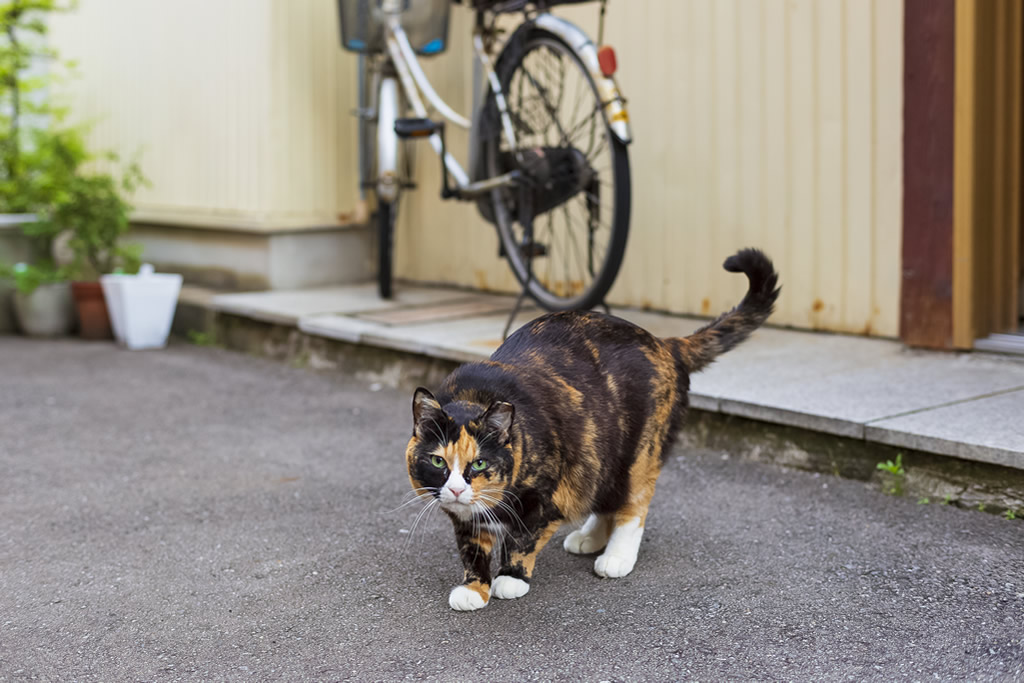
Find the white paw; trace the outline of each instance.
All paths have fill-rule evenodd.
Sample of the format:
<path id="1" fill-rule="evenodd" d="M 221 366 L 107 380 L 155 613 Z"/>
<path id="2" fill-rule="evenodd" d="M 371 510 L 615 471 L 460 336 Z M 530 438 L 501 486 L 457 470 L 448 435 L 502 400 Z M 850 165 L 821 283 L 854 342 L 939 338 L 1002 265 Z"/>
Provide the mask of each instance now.
<path id="1" fill-rule="evenodd" d="M 607 538 L 601 534 L 595 533 L 586 533 L 582 529 L 571 532 L 563 541 L 563 548 L 567 551 L 574 554 L 588 554 L 600 551 L 607 543 Z"/>
<path id="2" fill-rule="evenodd" d="M 626 576 L 633 570 L 636 560 L 636 555 L 629 556 L 613 555 L 606 552 L 595 560 L 594 570 L 599 576 L 607 578 L 617 578 Z"/>
<path id="3" fill-rule="evenodd" d="M 486 606 L 487 602 L 479 593 L 465 586 L 460 585 L 452 589 L 449 598 L 449 604 L 452 609 L 460 611 L 470 611 L 480 609 Z"/>
<path id="4" fill-rule="evenodd" d="M 499 575 L 493 582 L 491 586 L 491 595 L 497 598 L 504 599 L 515 599 L 523 596 L 530 590 L 530 584 L 527 582 L 515 577 L 504 575 Z"/>

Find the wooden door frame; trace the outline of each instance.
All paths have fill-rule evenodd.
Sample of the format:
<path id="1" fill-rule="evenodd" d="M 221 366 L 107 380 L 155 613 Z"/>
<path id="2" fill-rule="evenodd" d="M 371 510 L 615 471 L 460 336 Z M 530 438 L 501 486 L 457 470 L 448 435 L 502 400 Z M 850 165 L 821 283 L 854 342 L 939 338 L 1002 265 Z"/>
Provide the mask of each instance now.
<path id="1" fill-rule="evenodd" d="M 909 345 L 936 348 L 951 348 L 953 340 L 953 175 L 955 36 L 955 0 L 904 0 L 904 72 L 902 284 L 900 298 L 900 338 Z"/>
<path id="2" fill-rule="evenodd" d="M 1016 322 L 1017 291 L 1013 272 L 1019 272 L 1021 191 L 1021 91 L 1024 20 L 1018 0 L 904 0 L 904 42 L 903 239 L 900 336 L 908 345 L 935 348 L 971 348 L 976 339 L 1007 328 Z"/>

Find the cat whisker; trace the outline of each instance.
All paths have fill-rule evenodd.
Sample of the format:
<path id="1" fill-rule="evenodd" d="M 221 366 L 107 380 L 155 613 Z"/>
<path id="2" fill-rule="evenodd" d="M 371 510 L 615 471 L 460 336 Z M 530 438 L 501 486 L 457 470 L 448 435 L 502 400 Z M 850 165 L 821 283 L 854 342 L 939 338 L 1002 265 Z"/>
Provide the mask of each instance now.
<path id="1" fill-rule="evenodd" d="M 483 489 L 479 492 L 483 495 L 486 495 L 503 502 L 503 498 L 506 496 L 511 496 L 515 501 L 517 503 L 521 504 L 518 496 L 510 491 L 501 489 Z"/>
<path id="2" fill-rule="evenodd" d="M 502 556 L 505 539 L 507 532 L 505 525 L 499 521 L 493 511 L 488 510 L 488 514 L 492 522 L 492 532 L 494 543 L 492 550 L 496 557 L 500 558 Z"/>
<path id="3" fill-rule="evenodd" d="M 409 531 L 409 534 L 404 546 L 403 551 L 408 549 L 408 547 L 412 540 L 418 526 L 423 518 L 429 514 L 431 510 L 436 509 L 441 502 L 436 498 L 429 501 L 417 515 Z"/>
<path id="4" fill-rule="evenodd" d="M 473 524 L 473 534 L 474 538 L 479 538 L 482 530 L 481 522 L 478 516 L 478 513 L 486 517 L 486 507 L 481 505 L 477 502 L 472 503 L 473 514 L 472 518 Z M 479 556 L 481 548 L 477 544 L 475 552 L 475 556 Z"/>
<path id="5" fill-rule="evenodd" d="M 488 509 L 487 514 L 492 526 L 492 532 L 497 542 L 500 542 L 503 538 L 506 532 L 505 525 L 500 522 L 493 510 Z"/>
<path id="6" fill-rule="evenodd" d="M 519 496 L 510 490 L 505 489 L 501 490 L 495 489 L 485 489 L 484 491 L 487 493 L 495 493 L 510 497 L 515 500 L 515 501 L 521 508 L 522 506 Z"/>
<path id="7" fill-rule="evenodd" d="M 425 492 L 432 493 L 437 491 L 439 487 L 420 487 L 414 488 L 404 494 L 404 496 L 411 497 L 420 497 Z"/>
<path id="8" fill-rule="evenodd" d="M 522 527 L 524 531 L 528 530 L 517 511 L 513 507 L 501 500 L 491 495 L 492 491 L 488 490 L 484 490 L 478 493 L 478 497 L 485 501 L 492 503 L 495 506 L 504 510 Z"/>
<path id="9" fill-rule="evenodd" d="M 473 503 L 474 510 L 478 512 L 484 519 L 488 526 L 488 531 L 494 541 L 494 546 L 497 547 L 501 542 L 500 537 L 497 532 L 497 528 L 500 524 L 494 515 L 493 511 L 486 506 L 479 503 Z M 495 548 L 493 546 L 490 554 L 493 553 Z"/>
<path id="10" fill-rule="evenodd" d="M 428 500 L 433 497 L 433 491 L 427 492 L 413 492 L 413 497 L 399 505 L 398 507 L 388 511 L 388 515 L 394 513 L 408 506 L 418 502 L 423 502 Z"/>
<path id="11" fill-rule="evenodd" d="M 518 513 L 505 503 L 499 501 L 495 503 L 503 509 L 511 516 L 523 531 L 528 531 L 527 527 L 518 514 Z"/>
<path id="12" fill-rule="evenodd" d="M 475 513 L 482 507 L 476 501 L 471 505 L 473 512 L 471 519 L 473 526 L 473 537 L 478 538 L 480 534 L 480 523 L 479 519 Z"/>

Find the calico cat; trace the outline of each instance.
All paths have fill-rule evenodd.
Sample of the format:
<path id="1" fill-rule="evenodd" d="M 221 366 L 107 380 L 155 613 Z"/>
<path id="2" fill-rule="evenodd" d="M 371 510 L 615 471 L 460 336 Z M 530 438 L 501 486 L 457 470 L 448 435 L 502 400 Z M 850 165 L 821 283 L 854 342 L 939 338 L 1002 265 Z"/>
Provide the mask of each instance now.
<path id="1" fill-rule="evenodd" d="M 414 430 L 405 455 L 414 492 L 445 510 L 452 522 L 464 569 L 464 581 L 450 592 L 449 605 L 458 611 L 483 608 L 491 598 L 518 598 L 528 593 L 537 555 L 563 522 L 586 521 L 564 539 L 564 549 L 575 554 L 602 552 L 595 560 L 594 572 L 609 579 L 630 574 L 636 561 L 648 509 L 662 464 L 687 411 L 689 377 L 745 339 L 769 317 L 780 290 L 772 262 L 757 249 L 743 249 L 725 261 L 724 269 L 747 275 L 750 289 L 737 307 L 685 338 L 660 339 L 628 321 L 594 312 L 562 312 L 545 315 L 518 329 L 487 361 L 462 365 L 447 377 L 437 396 L 420 387 L 413 397 Z M 492 581 L 491 552 L 499 556 L 499 572 Z"/>

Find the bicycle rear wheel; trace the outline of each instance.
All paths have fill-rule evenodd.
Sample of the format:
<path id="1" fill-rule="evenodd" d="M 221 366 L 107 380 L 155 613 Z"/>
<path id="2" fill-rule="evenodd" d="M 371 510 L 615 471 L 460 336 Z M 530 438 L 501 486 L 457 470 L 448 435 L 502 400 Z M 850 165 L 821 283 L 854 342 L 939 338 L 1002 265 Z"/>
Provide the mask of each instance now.
<path id="1" fill-rule="evenodd" d="M 517 149 L 511 150 L 497 126 L 484 142 L 490 177 L 518 168 L 537 182 L 526 196 L 522 188 L 503 188 L 492 193 L 495 219 L 504 254 L 518 279 L 532 297 L 548 310 L 588 309 L 602 303 L 621 266 L 628 234 L 631 196 L 627 148 L 606 125 L 596 84 L 574 51 L 554 34 L 534 26 L 525 36 L 511 40 L 495 65 L 516 135 Z M 532 238 L 527 235 L 522 214 L 524 201 L 531 205 L 526 214 L 532 217 Z M 492 117 L 497 116 L 493 98 L 489 105 Z"/>

